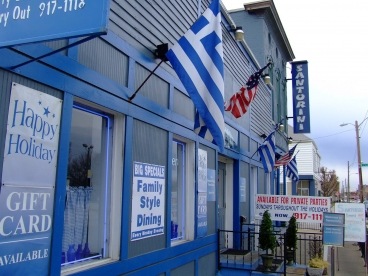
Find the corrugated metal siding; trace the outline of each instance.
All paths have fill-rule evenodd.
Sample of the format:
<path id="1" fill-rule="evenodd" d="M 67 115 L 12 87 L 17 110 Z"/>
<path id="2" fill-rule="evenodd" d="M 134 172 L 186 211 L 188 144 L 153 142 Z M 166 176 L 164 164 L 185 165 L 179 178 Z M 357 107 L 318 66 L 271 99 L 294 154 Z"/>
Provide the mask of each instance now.
<path id="1" fill-rule="evenodd" d="M 191 275 L 195 275 L 195 264 L 194 262 L 190 262 L 186 264 L 175 269 L 171 271 L 170 272 L 170 276 L 176 276 Z"/>
<path id="2" fill-rule="evenodd" d="M 179 114 L 192 121 L 194 121 L 195 114 L 195 110 L 194 105 L 192 101 L 189 96 L 180 91 L 176 89 L 174 89 L 173 102 L 173 111 Z"/>
<path id="3" fill-rule="evenodd" d="M 152 52 L 158 44 L 167 43 L 173 44 L 181 36 L 182 36 L 197 18 L 197 1 L 146 1 L 127 0 L 123 1 L 111 1 L 110 10 L 110 16 L 109 29 L 125 40 L 139 51 L 148 56 L 152 55 Z"/>
<path id="4" fill-rule="evenodd" d="M 66 39 L 62 39 L 64 40 L 60 40 L 48 41 L 42 43 L 53 50 L 57 50 L 62 48 L 68 45 L 68 40 Z M 59 52 L 60 54 L 67 55 L 67 49 L 64 50 Z"/>
<path id="5" fill-rule="evenodd" d="M 94 39 L 79 45 L 78 57 L 78 61 L 85 66 L 90 68 L 109 78 L 126 87 L 128 84 L 128 57 L 107 43 L 103 40 L 99 38 Z"/>
<path id="6" fill-rule="evenodd" d="M 217 262 L 216 253 L 212 253 L 212 254 L 207 255 L 200 258 L 198 262 L 198 274 L 196 275 L 201 276 L 216 275 Z"/>
<path id="7" fill-rule="evenodd" d="M 164 107 L 169 108 L 169 84 L 165 81 L 153 74 L 141 88 L 138 92 L 141 94 Z M 135 72 L 135 90 L 142 84 L 149 74 L 150 72 L 143 67 L 137 64 Z"/>

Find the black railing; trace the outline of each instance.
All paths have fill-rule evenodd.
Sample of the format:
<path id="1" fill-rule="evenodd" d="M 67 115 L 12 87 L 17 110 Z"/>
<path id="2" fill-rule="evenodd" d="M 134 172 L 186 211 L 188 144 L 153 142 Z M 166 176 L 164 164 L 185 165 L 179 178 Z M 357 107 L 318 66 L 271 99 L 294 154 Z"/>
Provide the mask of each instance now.
<path id="1" fill-rule="evenodd" d="M 258 229 L 258 225 L 250 224 L 243 224 L 243 231 L 238 231 L 218 230 L 218 269 L 226 267 L 228 268 L 252 271 L 262 271 L 263 267 L 261 256 L 265 252 L 258 248 L 258 240 L 259 234 Z M 303 231 L 305 232 L 298 232 L 297 237 L 298 235 L 297 247 L 294 253 L 294 265 L 307 266 L 310 259 L 314 256 L 323 254 L 322 235 L 320 232 L 312 233 Z M 286 250 L 284 240 L 285 227 L 274 227 L 274 234 L 277 239 L 277 246 L 274 251 L 274 257 L 272 274 L 273 273 L 286 275 L 287 268 L 286 263 L 287 263 L 285 254 Z"/>

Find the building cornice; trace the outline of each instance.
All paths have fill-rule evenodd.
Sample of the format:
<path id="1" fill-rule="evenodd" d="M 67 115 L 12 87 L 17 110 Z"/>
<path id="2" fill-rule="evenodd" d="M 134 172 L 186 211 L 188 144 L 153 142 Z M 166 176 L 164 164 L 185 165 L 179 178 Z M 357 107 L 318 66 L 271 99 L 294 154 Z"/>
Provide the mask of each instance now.
<path id="1" fill-rule="evenodd" d="M 244 9 L 248 12 L 263 12 L 265 13 L 267 11 L 271 12 L 273 19 L 277 26 L 276 30 L 279 30 L 281 36 L 285 46 L 287 50 L 291 60 L 295 59 L 295 56 L 292 49 L 284 29 L 275 6 L 272 0 L 262 0 L 260 1 L 256 1 L 244 4 Z"/>

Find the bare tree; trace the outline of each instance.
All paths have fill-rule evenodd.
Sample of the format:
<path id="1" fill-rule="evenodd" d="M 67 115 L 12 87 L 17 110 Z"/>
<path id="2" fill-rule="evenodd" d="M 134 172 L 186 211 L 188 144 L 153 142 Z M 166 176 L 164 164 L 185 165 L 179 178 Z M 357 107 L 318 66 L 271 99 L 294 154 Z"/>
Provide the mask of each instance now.
<path id="1" fill-rule="evenodd" d="M 321 186 L 322 196 L 328 197 L 331 196 L 335 196 L 336 192 L 339 192 L 339 186 L 340 184 L 337 176 L 335 170 L 329 170 L 325 167 L 321 167 L 320 170 L 320 182 Z"/>
<path id="2" fill-rule="evenodd" d="M 82 153 L 76 157 L 69 161 L 68 168 L 68 177 L 70 181 L 70 186 L 76 186 L 74 187 L 83 186 L 85 187 L 88 186 L 88 178 L 89 158 L 88 154 L 87 153 Z"/>

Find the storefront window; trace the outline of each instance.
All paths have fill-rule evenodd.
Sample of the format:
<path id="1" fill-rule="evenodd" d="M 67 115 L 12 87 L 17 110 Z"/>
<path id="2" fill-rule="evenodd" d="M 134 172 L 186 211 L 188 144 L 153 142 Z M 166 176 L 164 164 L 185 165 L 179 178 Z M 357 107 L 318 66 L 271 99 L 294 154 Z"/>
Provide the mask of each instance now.
<path id="1" fill-rule="evenodd" d="M 190 140 L 180 139 L 182 137 L 176 137 L 172 142 L 172 160 L 171 164 L 172 169 L 171 186 L 171 193 L 170 197 L 171 201 L 171 240 L 173 245 L 174 245 L 180 242 L 194 239 L 194 220 L 195 198 L 194 193 L 195 189 L 194 180 L 195 166 L 194 151 L 195 153 L 194 144 Z"/>
<path id="2" fill-rule="evenodd" d="M 308 181 L 299 181 L 297 184 L 297 195 L 304 196 L 309 196 L 309 185 Z"/>
<path id="3" fill-rule="evenodd" d="M 182 240 L 185 232 L 185 174 L 185 144 L 173 140 L 172 159 L 172 176 L 171 199 L 171 240 Z"/>
<path id="4" fill-rule="evenodd" d="M 110 152 L 112 135 L 111 133 L 112 118 L 102 113 L 101 113 L 75 106 L 73 109 L 68 168 L 68 174 L 66 188 L 66 194 L 64 216 L 64 222 L 61 265 L 66 268 L 73 264 L 79 264 L 83 262 L 105 258 L 109 257 L 109 229 L 110 225 L 109 216 L 109 205 L 111 204 L 109 178 L 109 171 L 111 159 Z"/>

